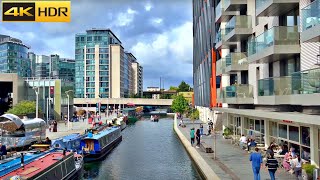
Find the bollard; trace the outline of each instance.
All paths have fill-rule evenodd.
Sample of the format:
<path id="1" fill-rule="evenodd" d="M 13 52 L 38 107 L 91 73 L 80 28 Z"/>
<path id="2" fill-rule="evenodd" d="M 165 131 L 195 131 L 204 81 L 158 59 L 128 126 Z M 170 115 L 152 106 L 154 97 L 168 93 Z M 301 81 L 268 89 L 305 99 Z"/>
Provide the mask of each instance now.
<path id="1" fill-rule="evenodd" d="M 320 169 L 319 168 L 315 168 L 313 171 L 313 180 L 318 180 Z"/>

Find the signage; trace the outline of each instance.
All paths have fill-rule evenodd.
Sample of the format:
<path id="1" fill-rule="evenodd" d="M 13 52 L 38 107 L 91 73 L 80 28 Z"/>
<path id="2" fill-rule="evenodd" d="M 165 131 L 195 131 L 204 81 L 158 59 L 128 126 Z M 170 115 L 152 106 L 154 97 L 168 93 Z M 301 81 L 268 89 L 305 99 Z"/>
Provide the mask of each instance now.
<path id="1" fill-rule="evenodd" d="M 54 95 L 54 86 L 50 86 L 50 95 Z"/>
<path id="2" fill-rule="evenodd" d="M 7 22 L 70 22 L 71 16 L 71 0 L 60 0 L 50 1 L 48 0 L 44 1 L 28 0 L 30 1 L 16 0 L 2 0 L 2 21 Z"/>
<path id="3" fill-rule="evenodd" d="M 293 123 L 293 121 L 287 120 L 282 120 L 283 122 L 288 123 Z"/>

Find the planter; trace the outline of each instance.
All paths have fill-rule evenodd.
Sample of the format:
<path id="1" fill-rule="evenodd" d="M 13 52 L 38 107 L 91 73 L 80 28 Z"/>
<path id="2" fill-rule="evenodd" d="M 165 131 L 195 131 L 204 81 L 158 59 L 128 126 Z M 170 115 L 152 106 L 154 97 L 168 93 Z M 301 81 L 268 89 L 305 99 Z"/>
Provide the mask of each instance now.
<path id="1" fill-rule="evenodd" d="M 224 134 L 223 138 L 226 139 L 231 139 L 231 136 L 227 135 L 226 137 Z"/>

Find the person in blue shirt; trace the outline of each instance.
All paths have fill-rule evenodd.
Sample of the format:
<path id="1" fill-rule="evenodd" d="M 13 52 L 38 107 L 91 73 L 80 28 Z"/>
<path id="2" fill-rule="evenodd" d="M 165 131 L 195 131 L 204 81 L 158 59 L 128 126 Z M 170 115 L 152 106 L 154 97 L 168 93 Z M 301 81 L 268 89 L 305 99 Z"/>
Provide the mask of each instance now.
<path id="1" fill-rule="evenodd" d="M 251 163 L 252 161 L 252 167 L 254 176 L 254 180 L 260 180 L 260 169 L 261 165 L 263 162 L 261 153 L 259 153 L 259 149 L 257 148 L 255 148 L 255 152 L 251 153 L 250 158 Z"/>
<path id="2" fill-rule="evenodd" d="M 190 131 L 191 147 L 192 146 L 193 146 L 195 138 L 195 131 L 193 127 Z"/>

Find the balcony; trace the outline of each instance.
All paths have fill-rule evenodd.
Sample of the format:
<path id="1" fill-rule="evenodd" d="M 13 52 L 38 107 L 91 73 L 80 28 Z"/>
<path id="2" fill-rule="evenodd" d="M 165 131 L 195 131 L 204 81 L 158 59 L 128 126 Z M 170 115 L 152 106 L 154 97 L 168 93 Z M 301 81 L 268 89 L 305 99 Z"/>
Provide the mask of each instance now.
<path id="1" fill-rule="evenodd" d="M 297 26 L 278 26 L 270 29 L 266 31 L 260 35 L 254 38 L 252 36 L 248 42 L 248 63 L 267 63 L 284 59 L 289 59 L 300 53 L 300 44 L 298 28 Z"/>
<path id="2" fill-rule="evenodd" d="M 225 11 L 223 7 L 225 6 L 223 4 L 225 3 L 224 0 L 223 0 L 216 6 L 215 11 L 216 17 L 215 22 L 226 22 L 232 18 L 232 16 L 239 14 L 239 12 L 235 11 Z"/>
<path id="3" fill-rule="evenodd" d="M 315 105 L 319 105 L 320 97 L 320 68 L 301 72 L 294 73 L 290 76 L 280 77 L 275 77 L 264 79 L 258 80 L 258 104 L 266 104 L 270 105 L 279 104 L 306 105 L 304 106 Z"/>
<path id="4" fill-rule="evenodd" d="M 223 103 L 222 92 L 220 91 L 223 91 L 219 88 L 218 87 L 216 93 L 217 91 L 217 97 L 216 95 L 217 101 L 217 103 Z"/>
<path id="5" fill-rule="evenodd" d="M 299 1 L 301 0 L 256 0 L 256 16 L 280 16 L 287 13 L 291 10 L 296 9 L 294 8 L 299 8 Z"/>
<path id="6" fill-rule="evenodd" d="M 233 16 L 230 20 L 226 25 L 225 29 L 225 41 L 234 42 L 238 42 L 242 40 L 247 39 L 251 34 L 252 36 L 252 20 L 251 16 L 240 15 L 238 16 Z"/>
<path id="7" fill-rule="evenodd" d="M 219 30 L 216 35 L 215 44 L 215 48 L 218 49 L 223 49 L 232 47 L 236 48 L 237 45 L 236 42 L 226 42 L 225 39 L 225 31 L 226 33 L 225 29 L 219 29 Z"/>
<path id="8" fill-rule="evenodd" d="M 226 68 L 225 66 L 224 71 L 225 73 L 236 72 L 241 71 L 248 70 L 248 64 L 247 57 L 246 53 L 236 52 L 237 53 L 232 53 L 228 54 L 225 58 L 226 64 Z"/>
<path id="9" fill-rule="evenodd" d="M 301 36 L 301 41 L 304 42 L 319 42 L 320 40 L 320 0 L 316 0 L 301 10 L 302 29 Z"/>
<path id="10" fill-rule="evenodd" d="M 239 11 L 246 8 L 247 4 L 247 0 L 224 0 L 223 5 L 223 9 L 226 11 Z"/>
<path id="11" fill-rule="evenodd" d="M 240 84 L 238 85 L 234 85 L 223 88 L 223 98 L 225 103 L 232 104 L 253 104 L 254 101 L 253 96 L 253 86 L 246 84 Z"/>
<path id="12" fill-rule="evenodd" d="M 225 67 L 226 65 L 225 58 L 221 58 L 223 59 L 218 59 L 220 60 L 216 61 L 216 76 L 220 75 L 225 73 Z"/>

